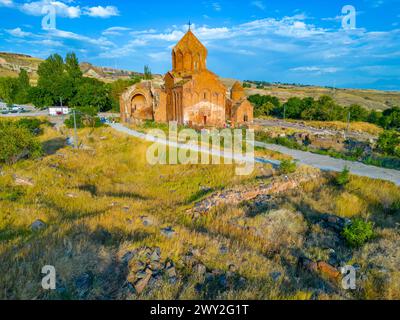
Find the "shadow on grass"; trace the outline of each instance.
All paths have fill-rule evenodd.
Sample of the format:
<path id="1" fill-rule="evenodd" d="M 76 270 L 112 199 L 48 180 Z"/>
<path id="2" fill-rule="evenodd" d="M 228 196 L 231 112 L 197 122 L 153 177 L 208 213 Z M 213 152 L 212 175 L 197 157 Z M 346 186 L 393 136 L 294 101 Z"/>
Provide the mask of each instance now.
<path id="1" fill-rule="evenodd" d="M 117 198 L 128 198 L 136 200 L 151 200 L 151 198 L 144 196 L 141 195 L 137 193 L 124 191 L 113 191 L 99 192 L 97 186 L 92 184 L 86 184 L 78 187 L 79 190 L 88 192 L 94 197 L 101 197 L 103 196 Z"/>
<path id="2" fill-rule="evenodd" d="M 43 145 L 43 150 L 46 156 L 47 155 L 52 155 L 56 153 L 59 150 L 65 147 L 66 146 L 66 142 L 64 138 L 56 138 L 43 142 L 42 147 Z"/>
<path id="3" fill-rule="evenodd" d="M 185 202 L 185 204 L 190 204 L 192 203 L 200 200 L 206 196 L 214 192 L 214 189 L 203 189 L 205 190 L 201 190 L 191 195 Z"/>
<path id="4" fill-rule="evenodd" d="M 7 234 L 0 231 L 3 239 L 11 240 L 17 235 L 26 237 L 17 243 L 4 248 L 0 256 L 0 299 L 76 300 L 123 300 L 127 298 L 128 292 L 125 287 L 129 270 L 128 265 L 122 262 L 117 255 L 119 245 L 126 241 L 139 244 L 152 235 L 143 231 L 128 232 L 117 228 L 108 229 L 99 227 L 94 231 L 86 225 L 80 224 L 60 223 L 54 222 L 49 222 L 44 232 L 33 232 L 17 229 L 8 228 Z M 56 290 L 44 291 L 41 287 L 42 276 L 40 271 L 45 262 L 56 267 L 57 275 Z"/>

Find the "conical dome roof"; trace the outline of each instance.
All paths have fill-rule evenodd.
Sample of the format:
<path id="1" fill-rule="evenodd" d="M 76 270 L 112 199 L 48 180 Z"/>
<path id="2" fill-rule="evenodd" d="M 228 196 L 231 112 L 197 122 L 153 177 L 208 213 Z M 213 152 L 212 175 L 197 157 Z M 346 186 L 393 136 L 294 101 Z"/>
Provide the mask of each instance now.
<path id="1" fill-rule="evenodd" d="M 173 72 L 178 72 L 191 73 L 206 70 L 206 61 L 208 52 L 206 48 L 194 34 L 190 29 L 173 49 L 172 52 Z"/>
<path id="2" fill-rule="evenodd" d="M 207 50 L 206 48 L 194 34 L 191 30 L 189 30 L 173 49 L 176 53 L 179 50 L 183 52 L 202 53 L 200 54 L 207 55 Z"/>
<path id="3" fill-rule="evenodd" d="M 236 81 L 232 87 L 232 91 L 243 91 L 244 89 L 240 82 L 238 81 Z"/>

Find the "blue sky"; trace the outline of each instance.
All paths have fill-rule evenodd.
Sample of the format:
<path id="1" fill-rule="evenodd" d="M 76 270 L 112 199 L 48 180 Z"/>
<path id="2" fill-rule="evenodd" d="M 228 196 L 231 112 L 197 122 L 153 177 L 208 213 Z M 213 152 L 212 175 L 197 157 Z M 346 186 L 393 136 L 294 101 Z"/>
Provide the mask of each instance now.
<path id="1" fill-rule="evenodd" d="M 288 0 L 252 0 L 248 1 L 224 0 L 175 1 L 97 0 L 82 1 L 76 0 L 40 1 L 0 0 L 0 51 L 24 53 L 44 58 L 53 52 L 63 54 L 75 50 L 80 60 L 99 65 L 141 71 L 147 63 L 155 73 L 164 73 L 171 69 L 171 49 L 187 29 L 187 21 L 191 21 L 194 32 L 209 49 L 208 68 L 223 77 L 281 82 L 357 88 L 373 88 L 387 90 L 400 90 L 400 0 L 306 0 L 302 1 Z M 351 4 L 356 10 L 356 27 L 350 30 L 342 28 L 342 7 Z M 56 29 L 46 30 L 42 29 L 43 7 L 50 5 L 56 10 Z"/>

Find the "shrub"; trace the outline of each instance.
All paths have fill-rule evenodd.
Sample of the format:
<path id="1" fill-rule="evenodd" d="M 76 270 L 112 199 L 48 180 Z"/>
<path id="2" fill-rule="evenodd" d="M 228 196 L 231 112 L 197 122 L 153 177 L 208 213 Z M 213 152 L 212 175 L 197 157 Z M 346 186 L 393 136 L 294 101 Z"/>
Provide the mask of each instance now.
<path id="1" fill-rule="evenodd" d="M 92 107 L 80 107 L 76 109 L 75 119 L 77 128 L 81 128 L 88 127 L 97 128 L 103 126 L 103 124 L 100 119 L 97 115 L 98 111 L 96 108 Z M 65 125 L 69 128 L 74 128 L 74 116 L 72 113 L 69 118 L 64 121 Z"/>
<path id="2" fill-rule="evenodd" d="M 14 123 L 19 127 L 28 129 L 32 134 L 37 135 L 41 134 L 43 132 L 40 126 L 43 122 L 40 120 L 36 118 L 23 118 L 19 120 Z"/>
<path id="3" fill-rule="evenodd" d="M 390 155 L 400 157 L 400 133 L 394 130 L 387 130 L 382 133 L 379 137 L 378 142 L 378 148 L 383 152 L 388 155 Z"/>
<path id="4" fill-rule="evenodd" d="M 42 148 L 41 144 L 31 132 L 27 128 L 21 127 L 11 122 L 4 122 L 0 124 L 0 163 L 14 163 L 20 159 L 26 157 L 36 157 L 40 156 L 42 152 Z"/>
<path id="5" fill-rule="evenodd" d="M 290 160 L 282 160 L 280 166 L 280 172 L 283 174 L 288 174 L 293 173 L 296 171 L 297 167 L 296 163 Z"/>
<path id="6" fill-rule="evenodd" d="M 336 177 L 335 182 L 338 186 L 344 186 L 348 184 L 350 180 L 350 171 L 346 166 L 341 173 Z"/>
<path id="7" fill-rule="evenodd" d="M 342 234 L 345 239 L 350 246 L 355 247 L 361 247 L 365 243 L 374 237 L 374 227 L 372 222 L 367 222 L 361 219 L 354 219 L 352 223 L 345 228 Z"/>

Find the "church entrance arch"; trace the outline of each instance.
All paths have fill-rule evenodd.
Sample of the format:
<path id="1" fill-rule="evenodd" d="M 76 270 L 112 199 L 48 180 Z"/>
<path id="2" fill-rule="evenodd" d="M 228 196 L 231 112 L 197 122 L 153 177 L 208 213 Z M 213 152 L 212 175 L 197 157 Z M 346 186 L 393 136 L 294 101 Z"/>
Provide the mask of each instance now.
<path id="1" fill-rule="evenodd" d="M 132 114 L 136 112 L 137 110 L 141 110 L 145 108 L 146 104 L 146 99 L 144 95 L 140 94 L 137 94 L 133 96 L 131 104 L 131 110 Z"/>

